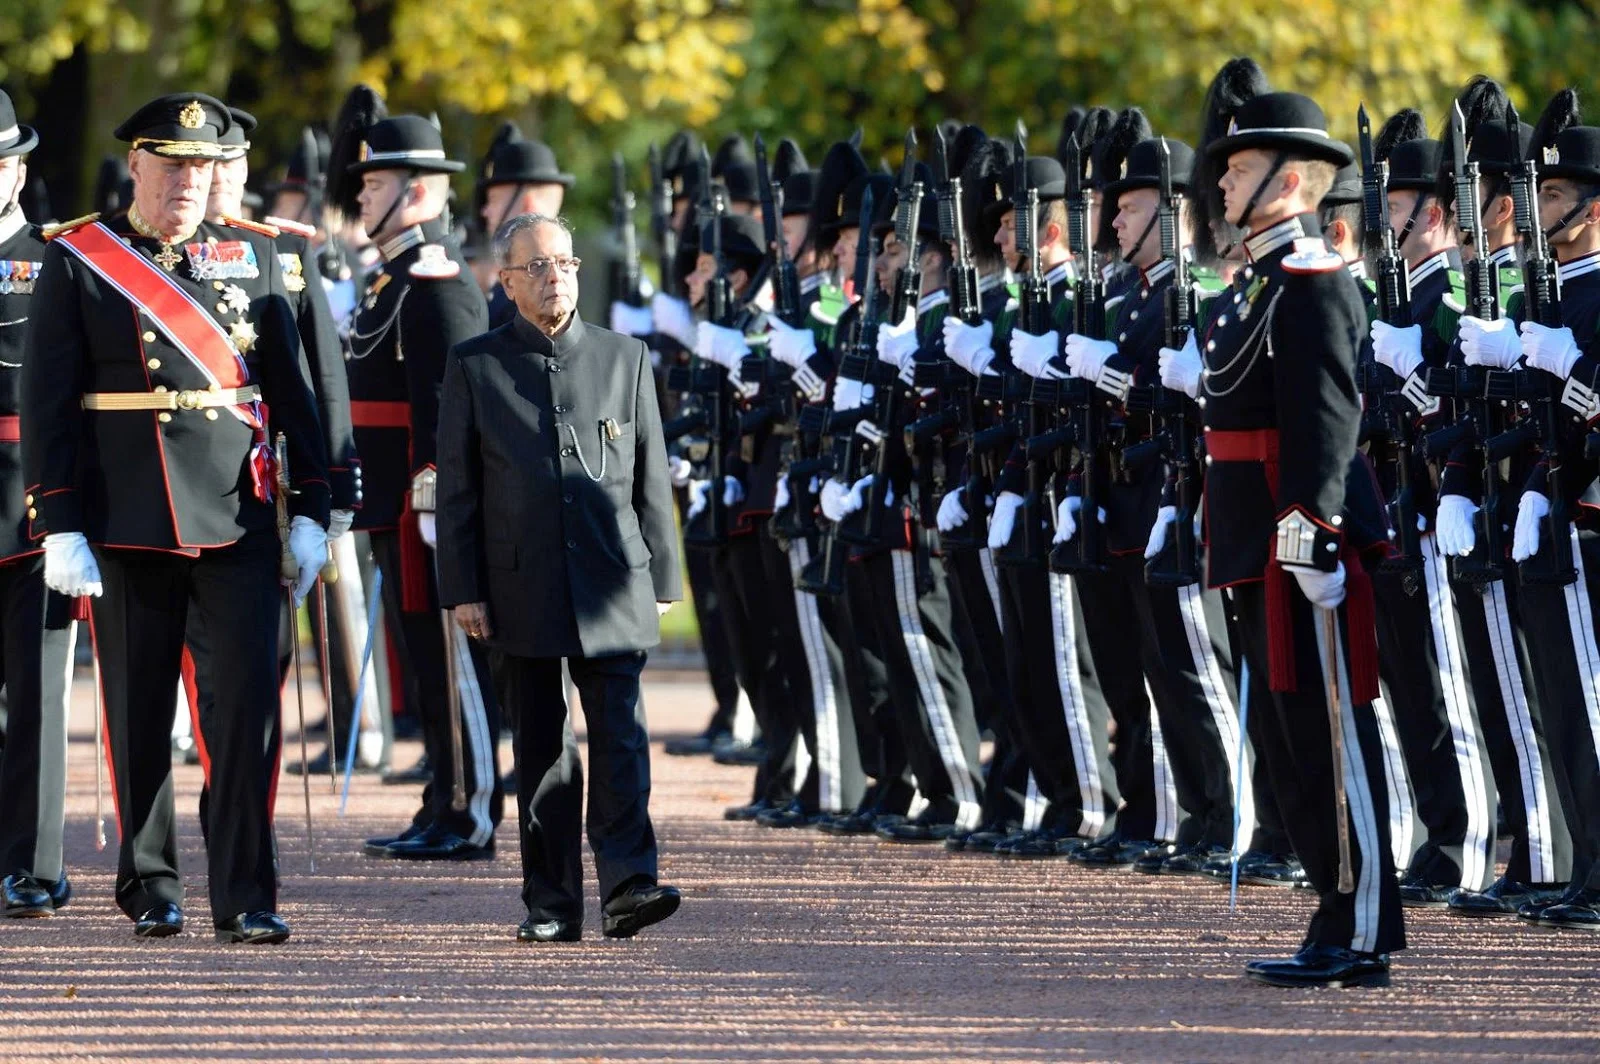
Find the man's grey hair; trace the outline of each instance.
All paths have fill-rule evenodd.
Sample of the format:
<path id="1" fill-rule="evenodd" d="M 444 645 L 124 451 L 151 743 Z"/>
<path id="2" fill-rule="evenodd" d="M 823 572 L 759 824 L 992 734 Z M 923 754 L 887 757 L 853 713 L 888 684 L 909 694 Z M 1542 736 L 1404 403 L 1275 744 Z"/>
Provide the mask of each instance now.
<path id="1" fill-rule="evenodd" d="M 573 231 L 570 226 L 564 219 L 536 213 L 525 213 L 511 217 L 502 224 L 493 236 L 492 248 L 496 263 L 500 268 L 513 265 L 510 260 L 512 246 L 517 235 L 541 225 L 554 225 L 571 236 Z"/>

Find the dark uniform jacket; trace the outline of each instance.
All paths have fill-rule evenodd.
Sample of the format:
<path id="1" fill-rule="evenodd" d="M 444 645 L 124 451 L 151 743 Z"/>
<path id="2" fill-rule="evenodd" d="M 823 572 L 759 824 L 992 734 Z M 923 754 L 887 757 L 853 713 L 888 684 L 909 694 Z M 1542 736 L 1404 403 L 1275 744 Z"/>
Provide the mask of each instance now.
<path id="1" fill-rule="evenodd" d="M 43 549 L 28 537 L 25 495 L 33 482 L 24 477 L 20 431 L 20 371 L 24 363 L 26 334 L 32 306 L 32 297 L 43 261 L 46 246 L 38 228 L 28 224 L 18 209 L 0 219 L 0 562 L 9 561 Z"/>
<path id="2" fill-rule="evenodd" d="M 397 529 L 408 510 L 412 477 L 435 464 L 435 428 L 446 354 L 454 345 L 487 331 L 486 301 L 442 221 L 435 219 L 404 231 L 383 246 L 384 264 L 372 277 L 351 325 L 346 365 L 356 447 L 361 457 L 364 484 L 363 503 L 354 527 L 359 530 Z"/>
<path id="3" fill-rule="evenodd" d="M 24 455 L 34 500 L 31 536 L 80 531 L 94 544 L 184 552 L 234 543 L 246 533 L 275 527 L 275 506 L 258 498 L 251 458 L 260 435 L 228 410 L 84 410 L 86 393 L 204 392 L 209 380 L 175 345 L 161 326 L 53 238 L 35 289 L 22 384 Z M 289 510 L 327 524 L 329 501 L 324 436 L 274 243 L 258 232 L 206 222 L 189 241 L 174 248 L 183 258 L 168 275 L 239 343 L 250 383 L 259 387 L 270 415 L 269 434 L 285 433 L 292 493 Z M 161 245 L 136 233 L 123 213 L 105 224 L 147 260 L 155 260 Z M 236 276 L 197 279 L 195 262 L 226 260 Z"/>
<path id="4" fill-rule="evenodd" d="M 518 314 L 511 323 L 455 347 L 447 366 L 439 424 L 438 551 L 441 604 L 488 602 L 495 648 L 527 657 L 600 656 L 647 649 L 659 641 L 656 602 L 681 598 L 674 510 L 650 361 L 643 343 L 577 319 L 554 341 Z"/>
<path id="5" fill-rule="evenodd" d="M 1594 520 L 1592 485 L 1600 471 L 1600 464 L 1586 452 L 1586 442 L 1600 417 L 1596 396 L 1600 391 L 1600 252 L 1559 265 L 1561 324 L 1570 329 L 1581 352 L 1565 382 L 1541 371 L 1531 371 L 1534 378 L 1553 382 L 1552 396 L 1557 397 L 1556 420 L 1560 428 L 1561 494 L 1570 514 L 1590 525 Z M 1549 494 L 1548 465 L 1543 459 L 1533 469 L 1525 484 L 1507 494 L 1519 494 L 1522 489 Z"/>

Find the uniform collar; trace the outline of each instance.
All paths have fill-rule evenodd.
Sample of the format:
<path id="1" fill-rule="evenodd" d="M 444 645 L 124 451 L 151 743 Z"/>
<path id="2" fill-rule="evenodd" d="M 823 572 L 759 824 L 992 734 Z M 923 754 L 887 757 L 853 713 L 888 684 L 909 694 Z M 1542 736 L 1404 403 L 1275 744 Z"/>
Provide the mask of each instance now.
<path id="1" fill-rule="evenodd" d="M 1346 263 L 1346 269 L 1352 277 L 1358 280 L 1363 280 L 1367 279 L 1368 275 L 1367 265 L 1364 259 L 1358 258 Z"/>
<path id="2" fill-rule="evenodd" d="M 513 328 L 518 338 L 522 340 L 533 353 L 552 358 L 559 358 L 574 353 L 584 340 L 586 331 L 583 321 L 576 311 L 566 330 L 557 337 L 551 338 L 519 312 L 512 317 Z"/>
<path id="3" fill-rule="evenodd" d="M 1140 271 L 1143 284 L 1146 290 L 1152 290 L 1174 272 L 1174 264 L 1170 259 L 1159 259 L 1150 269 Z"/>
<path id="4" fill-rule="evenodd" d="M 1423 280 L 1437 272 L 1448 269 L 1451 264 L 1451 249 L 1445 249 L 1431 256 L 1409 272 L 1410 284 L 1414 287 Z"/>
<path id="5" fill-rule="evenodd" d="M 1044 279 L 1048 286 L 1052 289 L 1061 284 L 1070 284 L 1076 280 L 1074 264 L 1071 260 L 1064 260 L 1046 273 Z"/>
<path id="6" fill-rule="evenodd" d="M 919 317 L 930 310 L 949 303 L 950 297 L 948 290 L 943 288 L 923 295 L 919 301 L 916 312 Z"/>
<path id="7" fill-rule="evenodd" d="M 14 208 L 0 218 L 0 244 L 9 241 L 27 226 L 27 220 L 19 206 Z"/>
<path id="8" fill-rule="evenodd" d="M 1301 216 L 1295 216 L 1258 232 L 1245 239 L 1245 245 L 1248 262 L 1259 262 L 1276 251 L 1289 246 L 1297 239 L 1307 236 L 1308 232 Z"/>
<path id="9" fill-rule="evenodd" d="M 1558 265 L 1558 280 L 1563 283 L 1567 281 L 1583 275 L 1600 271 L 1600 252 L 1593 252 L 1578 259 Z"/>
<path id="10" fill-rule="evenodd" d="M 439 240 L 445 230 L 441 220 L 436 218 L 409 227 L 380 245 L 379 251 L 384 261 L 393 261 L 411 249 L 427 242 Z"/>
<path id="11" fill-rule="evenodd" d="M 826 279 L 824 273 L 816 272 L 800 279 L 799 286 L 801 295 L 806 295 L 821 289 Z"/>
<path id="12" fill-rule="evenodd" d="M 978 293 L 981 295 L 1009 282 L 1010 274 L 1009 269 L 995 271 L 980 278 L 978 285 Z"/>
<path id="13" fill-rule="evenodd" d="M 1498 248 L 1491 252 L 1489 259 L 1497 267 L 1517 267 L 1516 244 L 1512 243 Z"/>

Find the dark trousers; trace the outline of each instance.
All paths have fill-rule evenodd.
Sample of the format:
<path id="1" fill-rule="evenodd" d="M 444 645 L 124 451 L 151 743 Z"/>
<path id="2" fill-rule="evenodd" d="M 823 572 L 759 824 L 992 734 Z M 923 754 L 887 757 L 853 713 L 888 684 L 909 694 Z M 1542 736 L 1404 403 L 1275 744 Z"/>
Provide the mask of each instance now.
<path id="1" fill-rule="evenodd" d="M 900 815 L 906 814 L 916 790 L 891 695 L 891 684 L 885 635 L 878 622 L 874 588 L 868 572 L 860 563 L 851 563 L 845 567 L 845 594 L 835 601 L 848 618 L 852 644 L 845 647 L 851 708 L 864 770 L 874 780 L 859 805 L 863 810 Z M 898 628 L 891 635 L 898 640 Z"/>
<path id="2" fill-rule="evenodd" d="M 42 554 L 0 565 L 0 680 L 6 692 L 6 712 L 0 754 L 0 876 L 14 874 L 54 883 L 62 874 L 67 748 L 67 720 L 76 632 L 71 601 L 44 589 Z"/>
<path id="3" fill-rule="evenodd" d="M 725 630 L 713 570 L 713 552 L 704 548 L 684 547 L 684 558 L 702 651 L 704 655 L 715 704 L 708 728 L 716 732 L 731 732 L 737 710 L 740 689 L 732 652 Z"/>
<path id="4" fill-rule="evenodd" d="M 203 551 L 196 558 L 146 551 L 96 550 L 105 594 L 92 600 L 94 635 L 99 659 L 120 840 L 116 903 L 133 918 L 160 902 L 182 903 L 183 890 L 177 865 L 170 740 L 186 622 L 192 610 L 210 635 L 216 658 L 227 666 L 213 671 L 216 712 L 207 738 L 208 778 L 214 804 L 226 812 L 211 825 L 208 849 L 209 892 L 213 919 L 219 923 L 241 913 L 276 909 L 276 876 L 271 809 L 277 774 L 277 750 L 267 748 L 268 723 L 280 710 L 277 663 L 280 546 L 273 532 L 252 532 L 231 546 Z"/>
<path id="5" fill-rule="evenodd" d="M 1261 719 L 1259 756 L 1264 759 L 1289 838 L 1320 898 L 1304 942 L 1384 954 L 1406 947 L 1401 908 L 1390 843 L 1381 743 L 1371 704 L 1350 702 L 1347 616 L 1343 606 L 1337 611 L 1339 688 L 1343 695 L 1341 713 L 1351 859 L 1356 888 L 1350 895 L 1337 892 L 1339 862 L 1332 739 L 1327 699 L 1329 688 L 1323 614 L 1312 607 L 1295 586 L 1289 589 L 1297 690 L 1270 693 Z M 1264 583 L 1237 586 L 1233 591 L 1239 641 L 1255 684 L 1268 678 L 1268 620 Z"/>
<path id="6" fill-rule="evenodd" d="M 492 661 L 500 703 L 511 718 L 518 766 L 519 831 L 523 866 L 523 900 L 532 919 L 581 920 L 583 912 L 581 841 L 585 796 L 583 770 L 566 701 L 561 658 L 523 658 L 496 652 Z M 585 716 L 589 748 L 588 837 L 595 859 L 602 902 L 635 880 L 656 882 L 658 849 L 648 810 L 650 791 L 649 744 L 639 678 L 647 655 L 636 652 L 593 658 L 567 658 L 566 664 Z"/>
<path id="7" fill-rule="evenodd" d="M 487 845 L 501 817 L 503 798 L 496 747 L 500 729 L 500 714 L 484 645 L 467 637 L 454 622 L 445 627 L 437 603 L 437 590 L 433 575 L 429 575 L 429 610 L 412 614 L 403 610 L 399 535 L 391 530 L 370 533 L 373 559 L 383 574 L 383 596 L 387 630 L 399 647 L 401 663 L 399 678 L 407 705 L 415 707 L 422 727 L 424 746 L 432 773 L 413 823 L 421 827 L 431 823 L 476 845 Z M 460 707 L 466 810 L 452 809 L 454 770 L 447 687 L 446 639 L 452 652 Z"/>

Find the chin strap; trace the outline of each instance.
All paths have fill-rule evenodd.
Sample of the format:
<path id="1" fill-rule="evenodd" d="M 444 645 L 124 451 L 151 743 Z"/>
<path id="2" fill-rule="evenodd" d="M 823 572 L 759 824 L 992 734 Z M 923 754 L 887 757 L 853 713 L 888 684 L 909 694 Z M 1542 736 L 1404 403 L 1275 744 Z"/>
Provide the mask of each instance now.
<path id="1" fill-rule="evenodd" d="M 1427 193 L 1419 193 L 1411 211 L 1405 223 L 1397 235 L 1396 249 L 1403 252 L 1406 241 L 1414 230 L 1417 219 L 1426 201 L 1431 194 Z"/>
<path id="2" fill-rule="evenodd" d="M 1132 248 L 1125 254 L 1121 256 L 1124 263 L 1131 263 L 1139 254 L 1159 219 L 1159 213 L 1152 215 Z"/>
<path id="3" fill-rule="evenodd" d="M 1548 242 L 1564 230 L 1581 214 L 1587 211 L 1597 197 L 1596 193 L 1583 198 L 1552 227 L 1546 231 L 1545 238 Z"/>
<path id="4" fill-rule="evenodd" d="M 1237 225 L 1238 229 L 1245 234 L 1249 234 L 1249 220 L 1267 186 L 1277 175 L 1288 160 L 1287 153 L 1279 151 L 1275 154 L 1271 165 L 1260 181 L 1247 202 Z"/>
<path id="5" fill-rule="evenodd" d="M 417 170 L 406 170 L 406 175 L 396 196 L 388 208 L 368 235 L 374 243 L 380 243 L 386 226 L 391 218 L 399 208 L 409 189 L 412 182 L 418 178 L 419 174 Z"/>
<path id="6" fill-rule="evenodd" d="M 526 185 L 520 182 L 515 185 L 512 196 L 508 198 L 507 202 L 495 224 L 494 229 L 489 234 L 491 240 L 509 218 L 514 205 L 520 197 Z"/>

